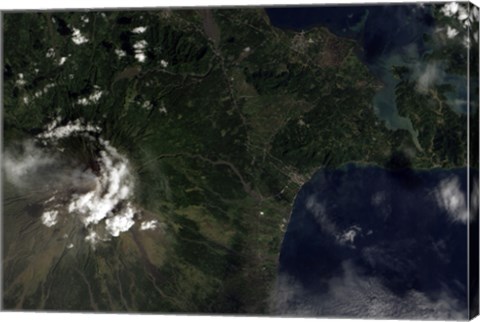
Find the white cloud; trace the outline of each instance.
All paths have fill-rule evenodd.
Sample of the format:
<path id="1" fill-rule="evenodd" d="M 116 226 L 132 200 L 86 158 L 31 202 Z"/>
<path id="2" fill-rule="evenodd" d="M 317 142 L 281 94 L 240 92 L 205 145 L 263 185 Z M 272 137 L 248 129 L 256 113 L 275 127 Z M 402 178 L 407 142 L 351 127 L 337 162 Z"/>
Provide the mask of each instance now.
<path id="1" fill-rule="evenodd" d="M 18 86 L 22 86 L 26 84 L 26 81 L 25 81 L 23 73 L 19 73 L 17 76 L 16 85 Z"/>
<path id="2" fill-rule="evenodd" d="M 141 106 L 143 106 L 141 107 L 147 110 L 151 110 L 153 107 L 152 103 L 148 100 L 147 100 L 143 102 Z"/>
<path id="3" fill-rule="evenodd" d="M 133 46 L 133 47 L 135 50 L 135 58 L 140 62 L 144 62 L 146 58 L 145 51 L 146 48 L 148 44 L 145 40 L 140 40 L 136 42 L 135 42 Z"/>
<path id="4" fill-rule="evenodd" d="M 141 63 L 145 62 L 146 58 L 146 55 L 142 52 L 138 52 L 136 53 L 135 54 L 135 58 L 136 58 L 138 62 L 143 62 Z"/>
<path id="5" fill-rule="evenodd" d="M 58 211 L 54 210 L 50 210 L 52 211 L 47 211 L 43 213 L 41 218 L 42 222 L 45 226 L 50 227 L 51 227 L 57 224 Z"/>
<path id="6" fill-rule="evenodd" d="M 45 86 L 43 89 L 37 90 L 34 94 L 35 97 L 38 98 L 49 92 L 47 91 L 51 90 L 49 89 L 55 87 L 55 85 L 54 83 L 50 83 L 46 85 Z"/>
<path id="7" fill-rule="evenodd" d="M 61 57 L 59 61 L 59 66 L 61 66 L 66 62 L 67 58 L 68 57 Z"/>
<path id="8" fill-rule="evenodd" d="M 98 161 L 101 169 L 96 181 L 95 188 L 87 193 L 78 195 L 74 195 L 69 204 L 68 209 L 69 213 L 77 213 L 81 215 L 81 219 L 85 226 L 95 225 L 106 218 L 112 213 L 113 209 L 118 207 L 132 197 L 133 189 L 133 179 L 130 173 L 128 161 L 123 157 L 119 155 L 115 148 L 111 147 L 107 141 L 101 140 L 104 150 L 100 152 L 100 157 Z M 107 223 L 107 230 L 111 227 L 110 232 L 114 232 L 117 237 L 117 231 L 122 231 L 119 225 L 128 224 L 125 220 L 133 218 L 134 211 L 129 203 L 123 209 L 124 213 L 120 215 L 115 219 L 110 219 Z"/>
<path id="9" fill-rule="evenodd" d="M 443 6 L 440 11 L 447 17 L 453 17 L 457 19 L 463 26 L 465 28 L 469 27 L 473 23 L 478 24 L 478 8 L 474 6 L 469 7 L 468 3 L 463 3 L 459 4 L 454 2 L 448 3 Z"/>
<path id="10" fill-rule="evenodd" d="M 158 228 L 159 225 L 158 220 L 152 220 L 148 221 L 145 221 L 141 223 L 140 231 L 141 230 L 153 230 L 157 228 Z"/>
<path id="11" fill-rule="evenodd" d="M 68 137 L 74 134 L 90 132 L 99 132 L 100 128 L 97 126 L 88 125 L 90 124 L 85 125 L 79 120 L 73 121 L 63 126 L 57 126 L 60 121 L 58 118 L 51 123 L 46 126 L 46 131 L 38 135 L 37 138 L 45 140 L 45 139 L 49 140 L 57 140 Z"/>
<path id="12" fill-rule="evenodd" d="M 85 238 L 85 241 L 91 244 L 91 245 L 94 249 L 98 242 L 99 242 L 102 240 L 96 232 L 92 230 L 90 230 Z"/>
<path id="13" fill-rule="evenodd" d="M 455 29 L 449 26 L 447 28 L 447 37 L 450 38 L 454 38 L 459 33 L 458 30 Z"/>
<path id="14" fill-rule="evenodd" d="M 356 237 L 362 232 L 362 228 L 356 225 L 353 225 L 342 233 L 338 238 L 338 241 L 342 244 L 349 244 L 354 247 L 353 245 Z"/>
<path id="15" fill-rule="evenodd" d="M 480 17 L 479 18 L 480 11 L 479 7 L 475 6 L 471 7 L 471 10 L 472 20 L 478 22 Z"/>
<path id="16" fill-rule="evenodd" d="M 72 40 L 76 45 L 80 45 L 88 42 L 89 40 L 83 35 L 82 34 L 79 29 L 73 28 Z"/>
<path id="17" fill-rule="evenodd" d="M 98 103 L 100 99 L 103 95 L 103 91 L 100 90 L 99 87 L 96 86 L 94 89 L 93 93 L 86 97 L 79 98 L 77 101 L 77 104 L 84 106 L 85 106 Z"/>
<path id="18" fill-rule="evenodd" d="M 461 190 L 459 178 L 455 176 L 452 176 L 448 178 L 441 181 L 439 185 L 436 189 L 435 194 L 437 201 L 440 207 L 444 209 L 450 217 L 453 222 L 467 223 L 469 219 L 466 202 L 466 198 L 465 193 Z"/>
<path id="19" fill-rule="evenodd" d="M 51 197 L 44 202 L 44 204 L 47 204 L 53 202 L 56 198 L 57 197 L 53 196 Z"/>
<path id="20" fill-rule="evenodd" d="M 145 40 L 140 40 L 136 42 L 135 42 L 133 46 L 133 48 L 138 50 L 142 50 L 146 48 L 148 44 Z"/>
<path id="21" fill-rule="evenodd" d="M 450 17 L 454 15 L 458 12 L 459 7 L 458 3 L 454 2 L 453 2 L 445 4 L 440 11 L 445 15 Z"/>
<path id="22" fill-rule="evenodd" d="M 138 34 L 144 33 L 147 29 L 147 27 L 141 26 L 139 27 L 137 27 L 132 30 L 133 33 Z"/>
<path id="23" fill-rule="evenodd" d="M 158 109 L 160 113 L 165 114 L 169 113 L 168 112 L 165 106 L 162 105 L 159 109 Z"/>
<path id="24" fill-rule="evenodd" d="M 61 126 L 61 118 L 57 118 L 45 127 L 44 131 L 35 137 L 37 142 L 28 141 L 16 152 L 12 152 L 10 148 L 5 153 L 3 166 L 8 180 L 20 188 L 36 189 L 36 185 L 41 184 L 45 191 L 42 195 L 45 210 L 40 220 L 47 228 L 58 224 L 57 220 L 58 216 L 68 219 L 78 218 L 88 231 L 85 240 L 95 246 L 98 242 L 107 240 L 129 230 L 134 224 L 134 217 L 138 211 L 131 202 L 134 190 L 134 180 L 128 159 L 117 151 L 108 141 L 98 137 L 101 129 L 94 125 L 82 123 L 79 119 Z M 95 143 L 100 149 L 95 161 L 97 165 L 95 170 L 81 166 L 71 164 L 62 157 L 63 150 L 55 148 L 61 145 L 60 140 L 71 136 L 81 136 Z M 146 226 L 149 230 L 157 224 L 152 221 Z M 91 133 L 96 133 L 95 138 Z M 66 216 L 69 212 L 72 216 Z"/>
<path id="25" fill-rule="evenodd" d="M 120 58 L 124 57 L 126 56 L 126 52 L 123 50 L 119 49 L 115 49 L 115 54 Z"/>
<path id="26" fill-rule="evenodd" d="M 120 233 L 128 231 L 135 223 L 133 219 L 134 217 L 134 211 L 130 204 L 121 213 L 114 216 L 105 220 L 106 229 L 112 236 L 117 237 L 121 234 Z"/>
<path id="27" fill-rule="evenodd" d="M 51 58 L 55 57 L 55 52 L 54 48 L 49 48 L 47 51 L 46 56 L 47 58 Z"/>
<path id="28" fill-rule="evenodd" d="M 458 16 L 457 16 L 460 21 L 462 21 L 466 20 L 469 16 L 468 11 L 467 13 L 467 8 L 463 6 L 459 6 L 458 9 Z"/>

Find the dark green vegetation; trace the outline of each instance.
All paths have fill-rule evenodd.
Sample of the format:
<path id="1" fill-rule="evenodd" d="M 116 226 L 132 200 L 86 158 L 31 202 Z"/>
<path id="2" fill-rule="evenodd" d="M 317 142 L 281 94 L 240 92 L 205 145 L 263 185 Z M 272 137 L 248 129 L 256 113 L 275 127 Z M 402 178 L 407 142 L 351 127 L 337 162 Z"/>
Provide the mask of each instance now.
<path id="1" fill-rule="evenodd" d="M 470 109 L 471 117 L 469 121 L 466 112 L 467 93 L 466 88 L 468 80 L 469 56 L 478 58 L 478 41 L 473 38 L 474 31 L 469 32 L 469 28 L 455 16 L 449 17 L 443 14 L 440 6 L 433 8 L 436 30 L 432 35 L 426 36 L 426 44 L 433 49 L 423 58 L 427 67 L 431 72 L 432 77 L 441 80 L 425 88 L 418 88 L 418 76 L 413 68 L 399 66 L 394 69 L 394 73 L 400 81 L 396 88 L 397 106 L 400 114 L 409 117 L 415 129 L 419 131 L 418 140 L 424 152 L 417 154 L 414 165 L 421 168 L 463 166 L 467 165 L 467 141 L 468 131 L 467 122 L 471 124 L 471 133 L 478 133 L 478 106 L 473 100 Z M 471 73 L 471 98 L 478 97 L 478 73 Z M 478 154 L 473 149 L 471 162 L 476 168 L 478 163 Z M 478 70 L 478 62 L 475 58 L 471 62 L 470 71 Z M 457 32 L 455 37 L 449 38 L 446 33 L 449 28 Z M 469 41 L 474 45 L 467 49 L 466 40 L 470 36 Z M 458 113 L 461 104 L 463 104 L 464 113 Z M 471 135 L 472 141 L 478 140 L 478 135 Z M 442 81 L 443 73 L 451 77 Z M 479 146 L 474 143 L 470 146 Z"/>
<path id="2" fill-rule="evenodd" d="M 447 99 L 444 93 L 448 90 L 448 86 L 439 85 L 422 92 L 417 90 L 417 83 L 406 77 L 397 85 L 396 92 L 398 109 L 401 114 L 409 117 L 415 129 L 419 131 L 418 139 L 423 151 L 417 155 L 415 162 L 416 166 L 423 168 L 438 167 L 447 168 L 452 166 L 465 166 L 467 163 L 467 115 L 454 112 L 447 102 Z"/>
<path id="3" fill-rule="evenodd" d="M 30 309 L 179 312 L 268 313 L 269 294 L 275 280 L 279 248 L 292 202 L 300 186 L 321 166 L 335 167 L 351 161 L 389 165 L 393 156 L 407 154 L 413 167 L 462 166 L 466 162 L 461 156 L 465 120 L 444 107 L 440 116 L 436 116 L 446 98 L 439 93 L 435 98 L 412 94 L 411 84 L 404 82 L 398 88 L 398 104 L 402 114 L 409 115 L 417 128 L 422 127 L 419 139 L 425 151 L 408 154 L 416 149 L 407 131 L 389 131 L 375 116 L 371 100 L 380 85 L 357 58 L 355 42 L 337 37 L 321 28 L 299 33 L 282 31 L 271 26 L 262 9 L 237 9 L 206 11 L 75 12 L 8 13 L 4 15 L 4 122 L 5 146 L 36 135 L 57 116 L 64 122 L 79 119 L 102 128 L 102 136 L 130 159 L 138 180 L 135 202 L 143 211 L 166 224 L 161 233 L 131 231 L 94 250 L 84 243 L 68 253 L 62 241 L 63 231 L 46 228 L 35 222 L 20 203 L 24 199 L 5 182 L 5 199 L 4 306 L 8 309 Z M 137 61 L 135 43 L 146 40 L 144 63 Z M 99 100 L 83 105 L 78 101 L 97 92 L 103 92 Z M 79 30 L 89 41 L 81 44 L 73 43 L 74 28 Z M 133 28 L 147 26 L 145 33 L 132 33 Z M 118 57 L 119 49 L 126 53 L 124 57 Z"/>

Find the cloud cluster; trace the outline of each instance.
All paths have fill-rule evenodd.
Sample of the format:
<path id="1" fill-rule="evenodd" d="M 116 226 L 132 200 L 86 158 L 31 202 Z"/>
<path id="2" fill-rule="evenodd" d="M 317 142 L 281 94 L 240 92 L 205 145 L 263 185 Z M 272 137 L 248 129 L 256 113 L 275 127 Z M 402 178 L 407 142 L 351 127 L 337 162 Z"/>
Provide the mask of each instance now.
<path id="1" fill-rule="evenodd" d="M 89 40 L 88 38 L 83 35 L 79 29 L 73 28 L 72 40 L 76 45 L 80 45 L 88 42 Z"/>
<path id="2" fill-rule="evenodd" d="M 133 46 L 133 47 L 135 51 L 135 57 L 137 60 L 137 61 L 142 63 L 145 62 L 146 58 L 145 51 L 147 47 L 148 43 L 144 40 L 140 40 L 136 42 L 135 42 Z"/>
<path id="3" fill-rule="evenodd" d="M 357 236 L 362 234 L 362 229 L 359 225 L 354 225 L 344 230 L 339 229 L 335 223 L 330 219 L 328 214 L 327 214 L 325 205 L 321 202 L 317 201 L 314 195 L 312 195 L 307 198 L 306 204 L 306 208 L 313 216 L 315 220 L 319 226 L 322 230 L 324 234 L 331 236 L 338 244 L 343 245 L 347 245 L 354 248 L 354 241 Z"/>
<path id="4" fill-rule="evenodd" d="M 116 216 L 125 217 L 124 213 L 133 218 L 133 212 L 130 203 L 126 202 L 132 198 L 134 183 L 133 178 L 129 170 L 129 164 L 125 157 L 121 156 L 115 148 L 111 147 L 107 141 L 101 140 L 100 141 L 104 150 L 100 152 L 100 157 L 98 163 L 100 168 L 98 175 L 95 179 L 95 188 L 83 194 L 74 194 L 68 206 L 69 213 L 77 213 L 82 215 L 81 218 L 86 227 L 92 224 L 97 224 L 111 214 L 114 208 L 121 206 L 121 212 Z M 118 229 L 122 230 L 118 225 L 118 219 L 112 221 Z M 114 228 L 115 234 L 113 235 L 118 236 L 117 229 Z M 127 221 L 131 226 L 130 221 Z"/>
<path id="5" fill-rule="evenodd" d="M 476 6 L 471 6 L 467 3 L 450 2 L 443 5 L 443 7 L 439 10 L 442 14 L 448 17 L 452 17 L 457 18 L 459 22 L 463 23 L 466 27 L 470 26 L 472 22 L 478 22 L 479 16 L 479 10 Z"/>
<path id="6" fill-rule="evenodd" d="M 138 211 L 132 205 L 130 201 L 133 197 L 134 181 L 128 160 L 122 155 L 107 141 L 100 138 L 97 140 L 101 148 L 97 161 L 98 167 L 97 173 L 93 178 L 93 189 L 77 192 L 71 195 L 67 208 L 68 213 L 79 216 L 81 221 L 89 231 L 86 240 L 95 245 L 99 240 L 103 240 L 109 236 L 99 236 L 99 231 L 106 231 L 110 236 L 117 237 L 123 232 L 127 231 L 135 224 L 134 217 Z M 46 131 L 38 136 L 39 139 L 54 143 L 60 139 L 74 135 L 81 135 L 92 140 L 91 132 L 96 133 L 100 131 L 99 127 L 81 123 L 79 120 L 60 126 L 58 119 L 48 126 Z M 105 228 L 97 231 L 97 225 L 101 225 Z M 47 214 L 52 211 L 47 207 Z M 86 170 L 90 175 L 92 170 Z"/>
<path id="7" fill-rule="evenodd" d="M 412 290 L 401 296 L 394 293 L 384 286 L 377 278 L 369 276 L 363 276 L 358 268 L 350 261 L 343 261 L 341 269 L 343 273 L 328 280 L 327 284 L 324 288 L 325 292 L 313 292 L 299 281 L 286 273 L 281 273 L 277 280 L 275 294 L 273 298 L 273 308 L 276 313 L 291 315 L 354 318 L 391 318 L 414 319 L 450 319 L 461 320 L 466 318 L 466 310 L 462 311 L 461 306 L 455 298 L 450 295 L 450 291 L 445 288 L 433 299 L 420 292 Z"/>
<path id="8" fill-rule="evenodd" d="M 58 118 L 46 126 L 45 132 L 43 132 L 37 136 L 38 139 L 43 140 L 44 143 L 48 142 L 57 141 L 64 138 L 77 134 L 96 133 L 100 132 L 100 127 L 88 124 L 84 125 L 80 120 L 73 121 L 61 126 L 59 124 L 62 119 Z"/>
<path id="9" fill-rule="evenodd" d="M 459 22 L 461 26 L 460 28 L 465 30 L 472 25 L 478 24 L 479 18 L 479 11 L 478 7 L 465 3 L 451 2 L 443 5 L 440 11 L 444 16 L 454 18 Z M 446 30 L 447 36 L 450 39 L 455 37 L 459 34 L 459 30 L 455 29 L 452 27 L 448 26 Z M 465 34 L 461 40 L 464 45 L 468 48 L 470 45 L 470 39 L 468 38 L 468 34 Z M 473 40 L 478 43 L 478 31 L 477 31 L 471 35 Z"/>
<path id="10" fill-rule="evenodd" d="M 140 231 L 141 230 L 153 230 L 160 226 L 157 220 L 148 220 L 150 221 L 145 221 L 141 223 Z"/>
<path id="11" fill-rule="evenodd" d="M 344 231 L 338 238 L 338 240 L 340 244 L 350 244 L 352 248 L 356 246 L 354 246 L 355 239 L 358 235 L 362 233 L 362 228 L 357 225 L 353 225 Z"/>
<path id="12" fill-rule="evenodd" d="M 26 141 L 20 150 L 15 152 L 6 150 L 4 161 L 4 167 L 7 180 L 22 189 L 29 188 L 33 185 L 43 185 L 50 194 L 43 199 L 43 213 L 40 219 L 45 226 L 50 227 L 78 218 L 85 228 L 87 232 L 85 240 L 94 246 L 99 242 L 107 240 L 131 229 L 135 224 L 135 219 L 141 217 L 140 211 L 132 204 L 135 182 L 128 159 L 123 155 L 107 141 L 99 137 L 101 130 L 98 126 L 84 123 L 78 120 L 62 125 L 59 118 L 46 126 L 44 131 L 37 136 L 35 141 Z M 62 140 L 73 136 L 80 136 L 96 145 L 100 150 L 91 165 L 70 164 L 62 157 L 63 149 L 59 147 Z M 141 222 L 141 230 L 154 229 L 158 228 L 158 221 Z"/>
<path id="13" fill-rule="evenodd" d="M 82 106 L 87 106 L 89 105 L 98 103 L 103 94 L 103 93 L 97 85 L 95 85 L 92 93 L 86 97 L 82 97 L 77 100 L 77 104 L 81 105 Z"/>
<path id="14" fill-rule="evenodd" d="M 50 227 L 54 226 L 57 222 L 58 211 L 56 210 L 52 210 L 50 211 L 45 211 L 42 215 L 41 219 L 43 224 L 48 227 Z"/>

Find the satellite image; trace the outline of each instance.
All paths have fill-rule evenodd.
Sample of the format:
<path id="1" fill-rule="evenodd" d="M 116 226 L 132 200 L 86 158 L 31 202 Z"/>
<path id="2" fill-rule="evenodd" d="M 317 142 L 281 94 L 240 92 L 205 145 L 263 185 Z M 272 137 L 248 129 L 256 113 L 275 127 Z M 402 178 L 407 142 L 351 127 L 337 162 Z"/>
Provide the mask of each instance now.
<path id="1" fill-rule="evenodd" d="M 2 167 L 2 310 L 39 311 L 224 314 L 321 317 L 465 320 L 478 315 L 479 165 L 479 93 L 479 9 L 469 2 L 400 4 L 246 7 L 111 9 L 12 11 L 2 13 L 3 52 Z"/>

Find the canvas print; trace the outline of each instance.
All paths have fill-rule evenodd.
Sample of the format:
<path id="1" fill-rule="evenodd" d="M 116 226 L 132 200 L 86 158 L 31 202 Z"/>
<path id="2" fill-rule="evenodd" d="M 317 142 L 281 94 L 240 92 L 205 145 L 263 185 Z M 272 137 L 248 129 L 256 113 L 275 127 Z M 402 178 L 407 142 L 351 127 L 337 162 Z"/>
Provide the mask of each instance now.
<path id="1" fill-rule="evenodd" d="M 468 2 L 428 3 L 226 7 L 4 11 L 2 15 L 2 274 L 2 309 L 12 311 L 43 311 L 253 315 L 312 317 L 465 320 L 478 315 L 478 232 L 478 159 L 479 8 Z"/>

